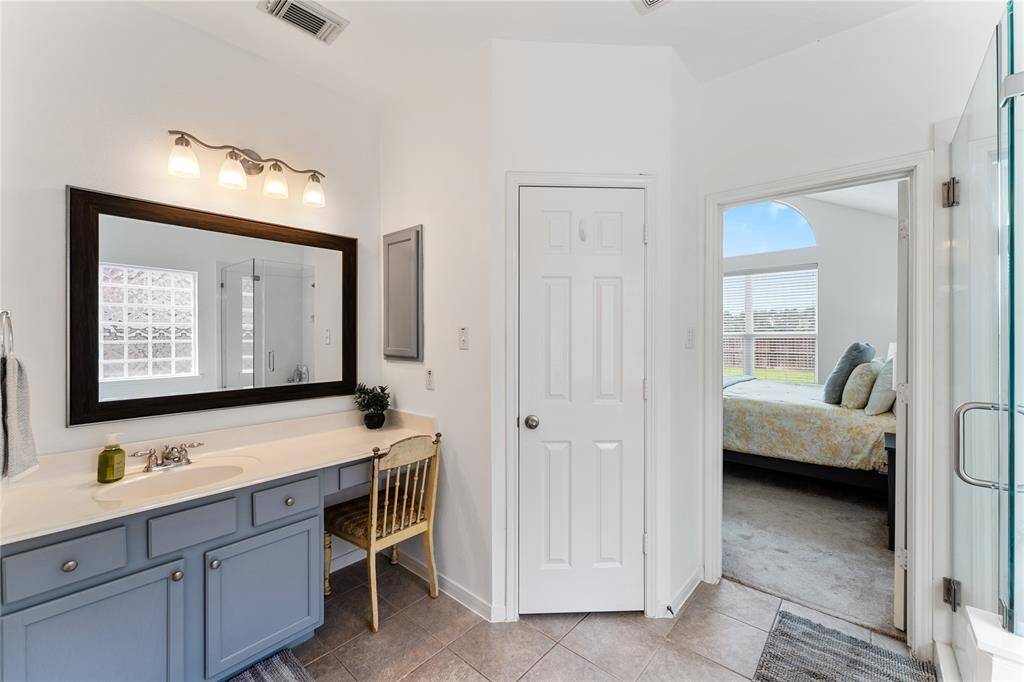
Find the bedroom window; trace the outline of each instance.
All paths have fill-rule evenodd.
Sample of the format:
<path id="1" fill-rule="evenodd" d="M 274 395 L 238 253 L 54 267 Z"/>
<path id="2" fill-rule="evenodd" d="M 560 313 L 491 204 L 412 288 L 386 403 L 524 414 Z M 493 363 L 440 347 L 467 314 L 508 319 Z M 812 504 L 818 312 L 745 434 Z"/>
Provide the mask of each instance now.
<path id="1" fill-rule="evenodd" d="M 782 271 L 751 271 L 726 275 L 723 282 L 723 375 L 752 375 L 760 379 L 794 383 L 817 383 L 817 265 Z"/>

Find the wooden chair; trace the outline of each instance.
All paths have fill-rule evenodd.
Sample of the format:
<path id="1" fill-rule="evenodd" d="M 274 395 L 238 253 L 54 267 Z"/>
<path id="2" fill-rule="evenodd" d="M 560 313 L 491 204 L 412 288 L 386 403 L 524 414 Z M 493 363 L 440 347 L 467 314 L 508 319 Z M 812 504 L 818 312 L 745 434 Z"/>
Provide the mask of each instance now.
<path id="1" fill-rule="evenodd" d="M 397 543 L 422 534 L 429 581 L 429 595 L 436 599 L 438 595 L 433 549 L 433 528 L 438 479 L 441 433 L 436 433 L 433 439 L 428 435 L 413 436 L 396 442 L 383 454 L 378 447 L 373 449 L 372 485 L 369 494 L 328 508 L 325 513 L 325 549 L 329 548 L 331 534 L 366 550 L 372 615 L 371 629 L 375 632 L 379 630 L 377 592 L 376 553 L 391 547 L 391 564 L 398 562 Z M 329 552 L 325 552 L 325 594 L 329 594 Z"/>

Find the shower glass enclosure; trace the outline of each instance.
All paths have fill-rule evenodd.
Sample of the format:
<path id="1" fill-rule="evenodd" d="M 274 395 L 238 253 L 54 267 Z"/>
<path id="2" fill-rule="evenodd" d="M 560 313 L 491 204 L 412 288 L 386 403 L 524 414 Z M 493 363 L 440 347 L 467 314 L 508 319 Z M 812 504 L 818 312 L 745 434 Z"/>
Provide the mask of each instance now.
<path id="1" fill-rule="evenodd" d="M 315 343 L 315 268 L 311 264 L 254 258 L 220 266 L 221 309 L 219 330 L 222 359 L 222 388 L 250 388 L 309 382 L 314 378 Z"/>
<path id="2" fill-rule="evenodd" d="M 993 35 L 967 105 L 960 120 L 951 146 L 952 184 L 944 193 L 951 204 L 950 265 L 951 365 L 953 457 L 952 486 L 953 522 L 953 574 L 944 587 L 944 597 L 957 615 L 953 641 L 958 654 L 968 647 L 965 613 L 968 606 L 999 614 L 1004 629 L 1024 635 L 1024 622 L 1016 602 L 1024 585 L 1021 551 L 1024 541 L 1021 504 L 1024 458 L 1024 332 L 1022 318 L 1024 250 L 1017 230 L 1024 216 L 1024 133 L 1021 110 L 1024 81 L 1012 75 L 1024 62 L 1019 39 L 1021 27 L 1011 4 Z"/>

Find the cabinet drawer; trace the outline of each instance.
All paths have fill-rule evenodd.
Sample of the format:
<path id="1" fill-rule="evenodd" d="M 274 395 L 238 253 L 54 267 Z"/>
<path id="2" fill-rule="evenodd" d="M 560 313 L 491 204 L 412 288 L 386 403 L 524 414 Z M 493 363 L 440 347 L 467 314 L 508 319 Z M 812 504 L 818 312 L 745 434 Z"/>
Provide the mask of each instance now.
<path id="1" fill-rule="evenodd" d="M 372 462 L 364 462 L 358 464 L 342 467 L 339 472 L 339 490 L 344 490 L 356 486 L 368 483 L 372 474 Z"/>
<path id="2" fill-rule="evenodd" d="M 148 521 L 148 557 L 152 558 L 215 538 L 234 533 L 237 529 L 237 501 L 233 498 L 154 518 Z"/>
<path id="3" fill-rule="evenodd" d="M 253 526 L 258 526 L 305 511 L 318 507 L 321 502 L 320 496 L 319 477 L 313 477 L 253 493 L 252 498 Z"/>
<path id="4" fill-rule="evenodd" d="M 105 531 L 43 547 L 3 558 L 3 603 L 10 603 L 123 567 L 127 564 L 126 545 L 126 531 L 123 526 Z"/>

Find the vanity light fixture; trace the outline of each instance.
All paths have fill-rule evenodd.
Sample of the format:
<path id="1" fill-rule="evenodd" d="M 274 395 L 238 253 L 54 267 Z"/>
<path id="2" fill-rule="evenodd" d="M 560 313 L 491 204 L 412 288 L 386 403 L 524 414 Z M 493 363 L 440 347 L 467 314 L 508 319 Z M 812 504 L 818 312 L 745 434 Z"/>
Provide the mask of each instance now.
<path id="1" fill-rule="evenodd" d="M 168 161 L 168 172 L 173 175 L 180 177 L 191 178 L 199 178 L 199 168 L 197 159 L 189 141 L 184 135 L 179 135 L 175 140 Z"/>
<path id="2" fill-rule="evenodd" d="M 257 176 L 267 170 L 263 185 L 263 194 L 268 197 L 286 199 L 290 196 L 285 169 L 297 174 L 309 176 L 303 194 L 303 204 L 315 207 L 323 207 L 326 203 L 322 180 L 326 174 L 316 169 L 299 170 L 279 158 L 264 158 L 255 151 L 231 145 L 212 145 L 202 141 L 193 134 L 180 130 L 167 131 L 174 139 L 168 162 L 168 173 L 180 177 L 199 178 L 199 165 L 192 147 L 192 143 L 211 150 L 228 150 L 218 175 L 218 183 L 224 188 L 244 190 L 248 187 L 247 176 Z"/>

